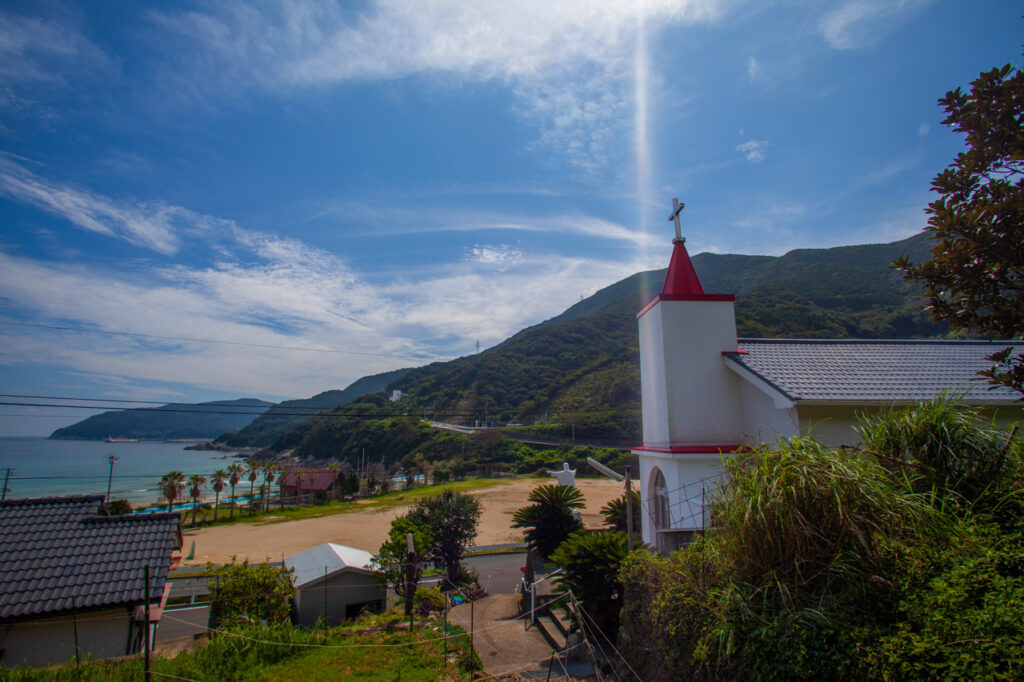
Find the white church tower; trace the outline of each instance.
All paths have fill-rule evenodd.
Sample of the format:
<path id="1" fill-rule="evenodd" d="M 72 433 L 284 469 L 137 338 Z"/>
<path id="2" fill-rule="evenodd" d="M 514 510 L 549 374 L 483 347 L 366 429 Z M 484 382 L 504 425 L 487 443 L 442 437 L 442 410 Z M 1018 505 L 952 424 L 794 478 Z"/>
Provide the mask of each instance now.
<path id="1" fill-rule="evenodd" d="M 678 204 L 675 212 L 676 234 L 670 265 L 661 292 L 638 313 L 643 423 L 643 445 L 632 450 L 638 457 L 644 499 L 643 540 L 665 553 L 683 545 L 709 522 L 704 504 L 722 474 L 722 458 L 736 451 L 743 436 L 741 430 L 739 377 L 725 365 L 722 354 L 738 352 L 733 295 L 706 295 L 685 248 L 685 241 L 679 234 L 678 214 L 682 207 Z"/>

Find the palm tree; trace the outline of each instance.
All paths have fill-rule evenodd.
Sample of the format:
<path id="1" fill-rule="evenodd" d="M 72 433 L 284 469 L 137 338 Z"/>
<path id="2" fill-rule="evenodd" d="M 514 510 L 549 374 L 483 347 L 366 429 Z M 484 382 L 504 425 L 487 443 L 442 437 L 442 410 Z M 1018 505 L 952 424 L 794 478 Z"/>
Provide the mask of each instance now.
<path id="1" fill-rule="evenodd" d="M 267 462 L 262 468 L 262 471 L 264 479 L 261 489 L 263 506 L 265 510 L 269 510 L 269 486 L 275 478 L 275 473 L 278 471 L 276 465 L 271 462 Z"/>
<path id="2" fill-rule="evenodd" d="M 337 491 L 339 483 L 339 477 L 341 474 L 341 468 L 340 463 L 336 461 L 332 461 L 327 467 L 332 475 L 331 489 L 333 497 L 337 497 Z"/>
<path id="3" fill-rule="evenodd" d="M 253 508 L 254 484 L 257 479 L 262 466 L 260 462 L 253 459 L 248 459 L 246 465 L 248 473 L 248 479 L 250 482 L 250 489 L 249 504 L 250 512 Z"/>
<path id="4" fill-rule="evenodd" d="M 211 476 L 211 486 L 215 492 L 214 524 L 217 521 L 219 505 L 219 496 L 225 486 L 225 482 L 228 476 L 228 472 L 222 469 L 218 469 Z"/>
<path id="5" fill-rule="evenodd" d="M 161 477 L 159 484 L 161 491 L 168 500 L 168 511 L 172 511 L 174 500 L 178 498 L 182 491 L 184 486 L 184 474 L 180 471 L 171 471 Z"/>
<path id="6" fill-rule="evenodd" d="M 519 509 L 513 515 L 513 527 L 524 528 L 526 540 L 546 559 L 574 532 L 583 528 L 581 521 L 573 514 L 574 510 L 582 508 L 585 504 L 582 493 L 575 487 L 556 485 L 543 485 L 532 490 L 528 498 L 533 504 Z"/>
<path id="7" fill-rule="evenodd" d="M 227 470 L 229 476 L 228 480 L 231 487 L 231 518 L 233 521 L 235 505 L 235 490 L 236 486 L 241 479 L 245 470 L 243 466 L 236 462 L 231 464 Z"/>
<path id="8" fill-rule="evenodd" d="M 190 494 L 193 500 L 193 527 L 196 527 L 196 517 L 198 506 L 198 502 L 201 492 L 201 486 L 206 483 L 206 478 L 201 475 L 191 475 L 189 478 L 188 483 Z"/>

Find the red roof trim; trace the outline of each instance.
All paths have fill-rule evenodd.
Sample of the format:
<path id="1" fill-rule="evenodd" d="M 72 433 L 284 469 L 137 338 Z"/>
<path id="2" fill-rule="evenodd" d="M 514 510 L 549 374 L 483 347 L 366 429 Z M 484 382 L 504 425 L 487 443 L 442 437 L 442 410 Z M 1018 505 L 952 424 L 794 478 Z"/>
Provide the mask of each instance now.
<path id="1" fill-rule="evenodd" d="M 660 448 L 644 446 L 638 446 L 631 449 L 635 450 L 650 452 L 678 454 L 728 453 L 738 452 L 747 448 L 739 444 L 703 445 L 673 446 L 667 448 Z"/>
<path id="2" fill-rule="evenodd" d="M 736 350 L 728 351 L 721 351 L 721 355 L 734 355 L 732 354 L 741 355 L 749 355 L 748 351 L 741 348 L 737 348 Z"/>
<path id="3" fill-rule="evenodd" d="M 735 301 L 735 295 L 729 294 L 702 294 L 698 295 L 690 294 L 666 294 L 662 293 L 657 295 L 637 313 L 636 317 L 640 318 L 660 301 Z"/>

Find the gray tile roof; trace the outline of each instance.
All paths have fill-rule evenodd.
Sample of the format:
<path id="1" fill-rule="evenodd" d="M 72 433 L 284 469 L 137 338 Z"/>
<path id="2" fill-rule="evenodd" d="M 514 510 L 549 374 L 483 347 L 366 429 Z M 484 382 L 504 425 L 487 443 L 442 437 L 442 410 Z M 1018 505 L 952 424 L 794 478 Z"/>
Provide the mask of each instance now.
<path id="1" fill-rule="evenodd" d="M 792 400 L 833 402 L 894 402 L 923 400 L 936 397 L 944 391 L 962 395 L 966 402 L 1015 402 L 1021 396 L 1005 387 L 991 390 L 985 381 L 975 379 L 977 372 L 991 365 L 984 357 L 1012 345 L 1024 351 L 1024 342 L 1015 341 L 867 340 L 739 339 L 739 346 L 748 354 L 726 353 L 727 361 L 752 371 Z"/>
<path id="2" fill-rule="evenodd" d="M 48 615 L 70 611 L 72 607 L 81 610 L 125 604 L 141 604 L 143 599 L 143 566 L 150 565 L 150 603 L 159 603 L 168 574 L 172 550 L 181 547 L 178 513 L 114 516 L 100 515 L 103 495 L 78 496 L 8 500 L 0 502 L 0 620 Z"/>

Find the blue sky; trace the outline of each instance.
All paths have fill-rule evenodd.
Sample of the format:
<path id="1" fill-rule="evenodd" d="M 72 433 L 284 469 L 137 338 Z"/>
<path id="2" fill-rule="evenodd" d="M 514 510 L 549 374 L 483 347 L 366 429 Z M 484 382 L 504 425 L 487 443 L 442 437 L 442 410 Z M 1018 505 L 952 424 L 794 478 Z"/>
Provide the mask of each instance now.
<path id="1" fill-rule="evenodd" d="M 218 2 L 203 3 L 100 2 L 6 2 L 0 10 L 0 383 L 8 394 L 193 401 L 253 396 L 276 400 L 341 388 L 362 375 L 464 355 L 497 342 L 634 272 L 667 265 L 673 226 L 666 220 L 673 195 L 686 202 L 683 223 L 689 250 L 778 255 L 795 248 L 897 240 L 922 229 L 931 179 L 963 146 L 944 125 L 936 99 L 991 67 L 1019 61 L 1023 22 L 1018 2 L 940 0 L 649 0 L 481 2 Z M 42 434 L 87 415 L 82 411 L 0 406 L 0 435 Z"/>

